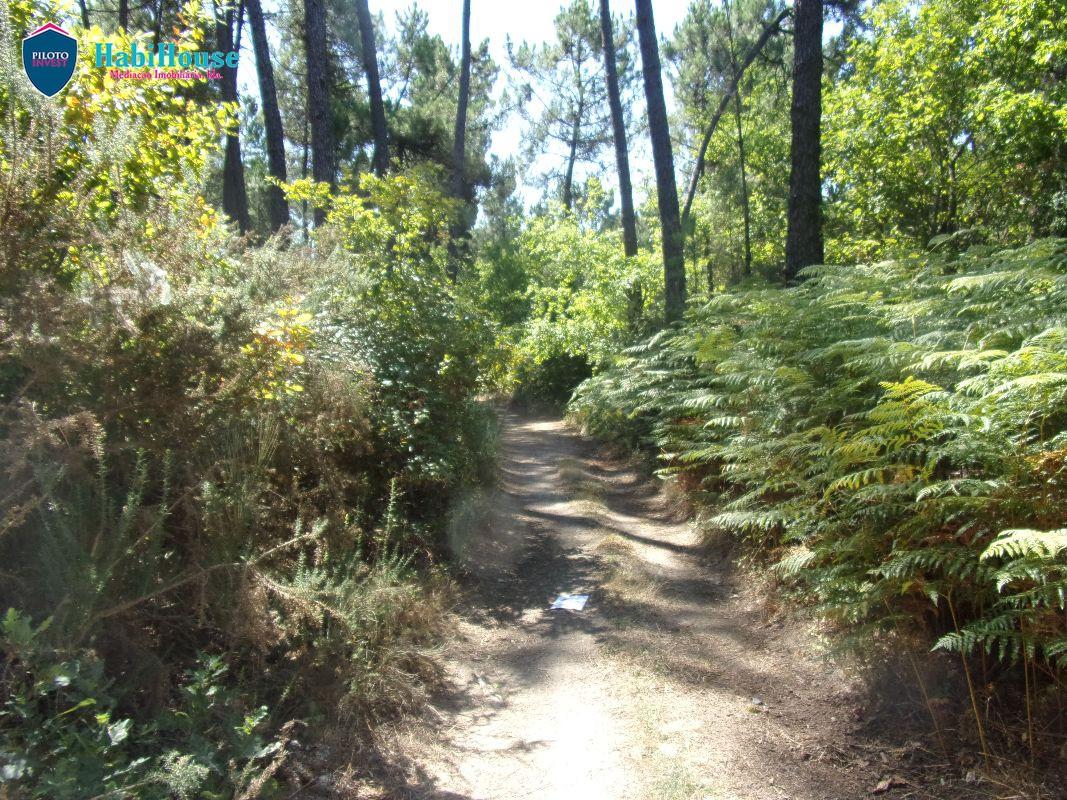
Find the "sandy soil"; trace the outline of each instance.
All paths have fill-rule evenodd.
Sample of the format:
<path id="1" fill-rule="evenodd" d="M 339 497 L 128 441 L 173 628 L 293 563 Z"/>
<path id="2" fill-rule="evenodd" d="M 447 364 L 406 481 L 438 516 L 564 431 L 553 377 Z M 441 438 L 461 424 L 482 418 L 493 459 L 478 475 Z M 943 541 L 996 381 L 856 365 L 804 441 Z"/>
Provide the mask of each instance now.
<path id="1" fill-rule="evenodd" d="M 505 422 L 500 487 L 480 502 L 486 512 L 475 525 L 469 513 L 453 534 L 453 546 L 471 578 L 448 661 L 450 689 L 433 701 L 431 720 L 393 730 L 388 747 L 398 755 L 378 796 L 461 800 L 564 799 L 830 800 L 875 796 L 921 798 L 957 797 L 947 786 L 930 785 L 932 772 L 913 767 L 929 754 L 920 745 L 871 734 L 863 688 L 827 659 L 812 628 L 800 622 L 769 618 L 753 590 L 703 547 L 693 527 L 673 511 L 658 482 L 642 476 L 624 462 L 608 458 L 558 421 L 509 415 Z M 590 594 L 584 611 L 549 610 L 550 603 L 561 592 Z"/>

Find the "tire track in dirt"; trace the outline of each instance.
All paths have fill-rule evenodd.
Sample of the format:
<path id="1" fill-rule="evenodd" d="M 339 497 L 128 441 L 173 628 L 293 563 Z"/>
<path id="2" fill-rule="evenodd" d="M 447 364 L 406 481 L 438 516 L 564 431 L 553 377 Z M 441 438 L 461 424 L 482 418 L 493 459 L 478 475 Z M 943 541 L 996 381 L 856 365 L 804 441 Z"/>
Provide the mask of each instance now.
<path id="1" fill-rule="evenodd" d="M 390 788 L 387 796 L 460 800 L 563 799 L 833 800 L 864 797 L 884 776 L 906 773 L 899 752 L 861 736 L 862 692 L 842 672 L 814 654 L 818 641 L 802 624 L 768 625 L 751 591 L 738 585 L 726 562 L 711 560 L 692 525 L 674 514 L 658 485 L 565 428 L 561 421 L 508 415 L 503 429 L 500 486 L 482 499 L 483 515 L 469 515 L 452 537 L 456 558 L 472 576 L 449 660 L 451 691 L 435 700 L 436 727 L 410 731 L 393 744 L 405 753 L 404 780 Z M 591 601 L 581 613 L 548 609 L 559 592 L 588 593 Z M 908 797 L 940 797 L 909 782 Z"/>

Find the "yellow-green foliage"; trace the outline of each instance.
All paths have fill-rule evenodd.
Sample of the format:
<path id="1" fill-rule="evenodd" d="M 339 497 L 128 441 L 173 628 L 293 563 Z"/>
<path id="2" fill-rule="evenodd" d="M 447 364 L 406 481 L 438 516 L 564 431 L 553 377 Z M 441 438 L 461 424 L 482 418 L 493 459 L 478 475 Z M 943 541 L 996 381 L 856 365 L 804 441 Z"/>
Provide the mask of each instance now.
<path id="1" fill-rule="evenodd" d="M 181 207 L 194 194 L 210 151 L 216 148 L 221 133 L 236 123 L 236 108 L 231 104 L 207 103 L 194 100 L 199 83 L 191 80 L 155 81 L 115 80 L 94 62 L 96 43 L 112 44 L 118 49 L 128 49 L 132 38 L 124 33 L 106 34 L 97 26 L 79 30 L 79 58 L 72 84 L 53 100 L 42 99 L 30 86 L 19 67 L 18 38 L 43 19 L 62 18 L 46 10 L 46 4 L 33 2 L 8 3 L 0 12 L 3 82 L 0 86 L 0 106 L 4 109 L 7 132 L 34 130 L 50 152 L 50 169 L 34 190 L 43 199 L 78 207 L 86 218 L 100 224 L 113 223 L 123 212 L 144 211 L 152 200 Z M 203 37 L 198 3 L 186 4 L 181 15 L 183 28 L 171 33 L 178 48 L 200 49 Z M 214 212 L 205 206 L 198 224 L 207 225 L 213 221 Z M 153 233 L 153 219 L 147 215 L 139 220 L 147 236 Z M 55 129 L 54 138 L 47 135 L 47 129 Z"/>
<path id="2" fill-rule="evenodd" d="M 283 241 L 252 249 L 232 235 L 198 194 L 208 148 L 217 145 L 231 112 L 160 84 L 112 83 L 84 64 L 63 101 L 35 99 L 13 69 L 0 87 L 0 208 L 0 534 L 0 794 L 56 800 L 89 796 L 187 797 L 276 796 L 273 774 L 290 719 L 321 721 L 341 713 L 355 726 L 371 708 L 411 703 L 434 668 L 423 652 L 443 613 L 433 565 L 450 494 L 487 471 L 493 429 L 477 398 L 487 332 L 477 311 L 445 277 L 451 208 L 433 174 L 365 178 L 359 196 L 337 196 L 312 248 Z M 17 32 L 1 7 L 4 57 L 10 60 Z"/>
<path id="3" fill-rule="evenodd" d="M 827 88 L 824 122 L 825 173 L 835 201 L 828 203 L 828 257 L 842 263 L 922 245 L 939 233 L 980 226 L 1007 243 L 1029 236 L 1058 233 L 1054 197 L 1064 190 L 1063 166 L 1067 153 L 1067 84 L 1057 74 L 1067 55 L 1062 4 L 1054 0 L 923 0 L 887 0 L 867 5 L 864 15 L 867 34 L 851 38 L 846 54 L 847 66 Z"/>
<path id="4" fill-rule="evenodd" d="M 661 449 L 667 471 L 693 474 L 707 508 L 715 508 L 709 522 L 746 538 L 776 564 L 780 573 L 836 617 L 861 626 L 909 619 L 924 625 L 941 647 L 984 648 L 1008 659 L 1023 649 L 1062 665 L 1067 652 L 1063 614 L 1067 579 L 1061 530 L 1067 506 L 1067 242 L 1049 239 L 1015 249 L 975 248 L 959 256 L 933 254 L 877 264 L 814 268 L 798 288 L 756 288 L 722 295 L 693 311 L 686 325 L 631 350 L 620 366 L 584 384 L 571 407 L 596 432 L 627 434 Z"/>
<path id="5" fill-rule="evenodd" d="M 658 318 L 662 279 L 655 255 L 647 252 L 625 258 L 618 231 L 603 231 L 594 215 L 583 202 L 573 214 L 557 206 L 549 214 L 532 218 L 519 235 L 506 261 L 517 277 L 518 287 L 497 297 L 487 297 L 483 304 L 490 309 L 519 302 L 522 319 L 507 328 L 512 363 L 511 380 L 521 397 L 562 403 L 590 370 L 608 362 L 613 354 L 648 328 L 650 320 Z M 593 204 L 604 196 L 595 183 L 591 192 Z"/>

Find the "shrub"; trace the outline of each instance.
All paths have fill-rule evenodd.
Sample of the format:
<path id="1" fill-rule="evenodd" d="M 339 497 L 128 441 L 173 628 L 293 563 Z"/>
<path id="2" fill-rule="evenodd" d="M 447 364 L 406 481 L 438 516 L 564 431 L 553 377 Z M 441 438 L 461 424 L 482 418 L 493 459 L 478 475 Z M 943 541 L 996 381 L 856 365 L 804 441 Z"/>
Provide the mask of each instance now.
<path id="1" fill-rule="evenodd" d="M 509 260 L 518 263 L 509 267 L 525 276 L 523 319 L 512 324 L 506 333 L 510 341 L 511 372 L 504 383 L 521 399 L 562 405 L 581 380 L 611 360 L 617 352 L 648 328 L 657 315 L 661 280 L 655 258 L 647 253 L 625 259 L 616 231 L 606 232 L 585 216 L 556 209 L 554 213 L 533 219 L 519 236 Z M 512 298 L 505 297 L 502 301 L 510 314 Z M 484 270 L 483 280 L 494 280 L 493 272 Z"/>
<path id="2" fill-rule="evenodd" d="M 205 148 L 230 121 L 156 85 L 124 81 L 114 102 L 95 102 L 99 71 L 82 69 L 59 113 L 34 99 L 15 70 L 0 89 L 0 174 L 15 191 L 5 195 L 0 294 L 0 612 L 9 611 L 0 674 L 0 791 L 28 797 L 60 797 L 130 790 L 145 796 L 268 796 L 289 720 L 346 717 L 352 729 L 415 700 L 437 671 L 430 654 L 447 604 L 447 582 L 434 565 L 451 496 L 490 471 L 494 426 L 477 398 L 493 337 L 474 305 L 445 276 L 451 205 L 428 172 L 365 179 L 358 195 L 332 197 L 327 222 L 305 248 L 282 237 L 256 249 L 235 238 L 199 195 Z M 158 157 L 141 158 L 121 148 L 128 135 Z M 12 23 L 3 15 L 3 48 L 11 59 Z"/>
<path id="3" fill-rule="evenodd" d="M 82 798 L 88 793 L 138 797 L 147 799 L 241 796 L 256 782 L 262 798 L 280 796 L 265 769 L 285 743 L 263 735 L 268 714 L 267 707 L 251 708 L 227 678 L 227 667 L 220 657 L 203 658 L 181 678 L 178 701 L 148 724 L 137 725 L 118 705 L 115 683 L 104 676 L 103 664 L 87 654 L 68 659 L 41 642 L 48 623 L 34 628 L 25 617 L 11 609 L 0 625 L 0 644 L 6 661 L 0 675 L 5 701 L 0 708 L 0 729 L 5 732 L 0 749 L 0 785 L 16 786 L 16 796 L 58 800 Z"/>
<path id="4" fill-rule="evenodd" d="M 730 530 L 756 547 L 784 579 L 837 619 L 865 629 L 917 623 L 939 647 L 987 652 L 1009 661 L 1025 654 L 1062 667 L 1067 639 L 1064 623 L 1065 569 L 1061 527 L 1067 511 L 1063 472 L 1067 440 L 1067 242 L 1045 239 L 1017 249 L 973 248 L 958 256 L 945 252 L 875 264 L 809 269 L 806 282 L 795 288 L 762 287 L 718 296 L 692 312 L 686 324 L 633 349 L 623 364 L 583 383 L 570 407 L 594 433 L 625 436 L 660 449 L 666 470 L 696 478 L 709 525 Z"/>

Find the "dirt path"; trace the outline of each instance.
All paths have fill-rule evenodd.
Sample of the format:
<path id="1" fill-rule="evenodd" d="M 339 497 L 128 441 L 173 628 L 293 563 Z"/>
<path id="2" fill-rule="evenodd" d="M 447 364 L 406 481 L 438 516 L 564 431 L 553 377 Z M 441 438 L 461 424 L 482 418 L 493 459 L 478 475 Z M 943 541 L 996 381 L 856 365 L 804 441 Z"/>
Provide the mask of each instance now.
<path id="1" fill-rule="evenodd" d="M 409 755 L 403 785 L 390 788 L 389 797 L 488 800 L 578 798 L 582 799 L 816 800 L 866 797 L 879 782 L 902 773 L 901 755 L 865 738 L 862 692 L 815 653 L 819 645 L 808 630 L 767 622 L 750 593 L 704 552 L 691 525 L 674 517 L 658 486 L 565 429 L 561 422 L 508 416 L 504 430 L 501 485 L 484 505 L 492 510 L 486 524 L 457 528 L 454 547 L 471 574 L 473 586 L 451 659 L 453 692 L 435 702 L 440 724 L 431 736 L 422 728 L 394 744 Z M 589 605 L 580 613 L 547 608 L 559 592 L 590 594 Z M 938 797 L 913 785 L 889 789 L 888 797 Z"/>

